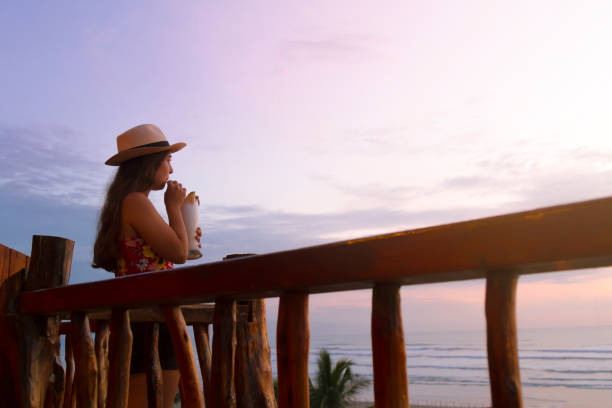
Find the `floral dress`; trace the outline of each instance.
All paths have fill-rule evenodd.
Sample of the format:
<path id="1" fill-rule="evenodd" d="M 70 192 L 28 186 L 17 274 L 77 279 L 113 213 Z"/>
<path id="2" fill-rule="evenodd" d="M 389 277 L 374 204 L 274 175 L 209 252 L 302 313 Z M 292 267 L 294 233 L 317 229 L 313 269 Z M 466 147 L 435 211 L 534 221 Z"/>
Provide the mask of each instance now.
<path id="1" fill-rule="evenodd" d="M 150 246 L 140 237 L 121 238 L 120 246 L 123 257 L 118 260 L 118 269 L 117 276 L 121 276 L 161 270 L 173 269 L 175 265 L 156 254 Z"/>

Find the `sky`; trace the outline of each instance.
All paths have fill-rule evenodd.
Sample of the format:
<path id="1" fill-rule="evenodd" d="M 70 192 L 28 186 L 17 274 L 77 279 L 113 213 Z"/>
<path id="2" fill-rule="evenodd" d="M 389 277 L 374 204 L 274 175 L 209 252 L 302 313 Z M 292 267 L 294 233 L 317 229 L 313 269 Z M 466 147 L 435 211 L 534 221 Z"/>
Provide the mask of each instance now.
<path id="1" fill-rule="evenodd" d="M 608 1 L 349 1 L 175 2 L 151 1 L 83 2 L 4 2 L 0 7 L 0 207 L 0 243 L 29 254 L 32 234 L 57 235 L 76 240 L 71 282 L 109 279 L 111 275 L 89 267 L 98 213 L 114 169 L 102 163 L 116 152 L 115 137 L 135 125 L 152 122 L 162 128 L 170 142 L 187 142 L 187 147 L 173 156 L 174 177 L 201 197 L 200 220 L 204 235 L 204 262 L 216 261 L 230 253 L 264 253 L 607 196 L 612 189 L 611 55 L 608 42 L 612 35 L 612 4 Z M 518 293 L 518 327 L 556 327 L 612 324 L 612 268 L 520 277 Z M 406 287 L 401 290 L 406 330 L 477 329 L 484 328 L 484 280 Z M 310 311 L 312 325 L 364 328 L 369 324 L 371 292 L 361 291 L 311 296 Z M 165 214 L 161 193 L 150 195 L 160 213 Z M 270 319 L 274 319 L 275 300 L 269 300 Z"/>

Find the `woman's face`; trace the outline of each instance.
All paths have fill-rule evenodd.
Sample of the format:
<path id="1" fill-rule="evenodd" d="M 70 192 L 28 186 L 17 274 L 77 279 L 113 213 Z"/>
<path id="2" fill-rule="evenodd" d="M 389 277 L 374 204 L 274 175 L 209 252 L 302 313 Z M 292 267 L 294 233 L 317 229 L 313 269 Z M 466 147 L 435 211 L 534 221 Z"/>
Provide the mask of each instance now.
<path id="1" fill-rule="evenodd" d="M 153 190 L 163 190 L 169 178 L 169 175 L 173 173 L 173 170 L 171 164 L 171 154 L 169 153 L 165 158 L 157 169 L 155 174 L 154 181 Z"/>

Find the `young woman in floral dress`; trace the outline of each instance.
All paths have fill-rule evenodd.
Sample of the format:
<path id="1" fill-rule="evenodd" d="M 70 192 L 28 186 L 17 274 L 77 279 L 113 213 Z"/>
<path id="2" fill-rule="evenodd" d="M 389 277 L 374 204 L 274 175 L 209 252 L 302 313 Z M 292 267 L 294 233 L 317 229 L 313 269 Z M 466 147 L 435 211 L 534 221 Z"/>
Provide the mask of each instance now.
<path id="1" fill-rule="evenodd" d="M 185 143 L 170 144 L 161 130 L 154 125 L 146 124 L 130 129 L 117 137 L 118 153 L 106 161 L 107 165 L 118 166 L 118 170 L 108 188 L 105 203 L 101 210 L 94 250 L 93 267 L 103 268 L 120 276 L 170 269 L 186 261 L 188 252 L 188 237 L 180 209 L 186 194 L 186 189 L 176 181 L 170 181 L 169 177 L 173 172 L 171 162 L 172 154 L 183 148 Z M 144 324 L 132 323 L 133 340 L 128 408 L 147 407 L 146 378 L 144 372 Z M 163 407 L 171 408 L 178 387 L 179 375 L 173 347 L 167 327 L 161 324 L 159 336 L 159 352 L 163 375 Z M 158 213 L 148 197 L 150 192 L 165 189 L 164 200 L 168 218 L 168 223 Z M 201 231 L 198 227 L 196 239 L 200 241 Z"/>

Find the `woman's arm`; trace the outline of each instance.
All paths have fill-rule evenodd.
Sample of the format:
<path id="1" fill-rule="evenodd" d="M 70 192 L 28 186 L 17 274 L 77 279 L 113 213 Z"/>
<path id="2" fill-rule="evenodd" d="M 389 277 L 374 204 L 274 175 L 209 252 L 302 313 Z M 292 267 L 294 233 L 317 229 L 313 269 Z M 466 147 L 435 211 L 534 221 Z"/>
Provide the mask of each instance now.
<path id="1" fill-rule="evenodd" d="M 166 207 L 170 227 L 174 230 L 182 245 L 182 253 L 184 256 L 181 261 L 174 261 L 177 263 L 184 263 L 187 259 L 189 242 L 185 225 L 182 217 L 181 208 L 186 196 L 186 189 L 182 187 L 182 185 L 176 181 L 168 181 L 166 191 L 164 195 L 164 200 Z"/>
<path id="2" fill-rule="evenodd" d="M 152 249 L 160 256 L 175 263 L 183 263 L 187 260 L 188 246 L 187 232 L 181 214 L 180 207 L 185 196 L 185 190 L 177 182 L 169 182 L 167 190 L 164 197 L 168 214 L 169 224 L 164 221 L 146 195 L 142 193 L 130 193 L 123 201 L 123 222 L 129 223 Z"/>

